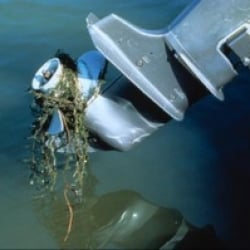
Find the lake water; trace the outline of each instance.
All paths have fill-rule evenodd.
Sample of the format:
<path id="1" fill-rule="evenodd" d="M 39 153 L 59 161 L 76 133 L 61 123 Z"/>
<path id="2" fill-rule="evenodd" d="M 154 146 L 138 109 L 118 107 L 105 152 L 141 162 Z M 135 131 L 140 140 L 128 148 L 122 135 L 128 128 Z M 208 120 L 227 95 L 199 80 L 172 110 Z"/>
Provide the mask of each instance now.
<path id="1" fill-rule="evenodd" d="M 250 228 L 250 204 L 249 199 L 250 177 L 250 93 L 249 74 L 245 73 L 226 86 L 225 91 L 226 100 L 222 103 L 210 95 L 190 107 L 183 122 L 171 121 L 130 151 L 123 153 L 114 151 L 93 153 L 90 157 L 90 167 L 98 181 L 95 188 L 98 195 L 125 189 L 138 192 L 146 199 L 159 206 L 176 208 L 189 222 L 201 228 L 207 224 L 213 225 L 219 237 L 233 248 L 250 246 L 249 236 Z M 143 28 L 156 29 L 165 27 L 191 1 L 187 0 L 107 0 L 103 1 L 97 0 L 48 1 L 44 0 L 0 0 L 0 25 L 1 29 L 0 44 L 0 108 L 0 139 L 0 172 L 0 248 L 29 249 L 59 249 L 62 245 L 60 236 L 66 231 L 66 223 L 55 223 L 60 216 L 67 216 L 67 211 L 61 214 L 58 209 L 51 212 L 51 217 L 43 215 L 42 208 L 33 203 L 34 189 L 28 185 L 29 168 L 22 162 L 28 153 L 26 136 L 29 136 L 29 127 L 33 121 L 29 108 L 31 97 L 26 91 L 37 68 L 55 53 L 57 49 L 61 49 L 75 57 L 94 48 L 86 27 L 85 19 L 90 12 L 94 12 L 98 17 L 103 17 L 111 13 L 115 13 Z M 71 236 L 74 240 L 74 248 L 81 248 L 81 241 L 74 229 Z M 52 210 L 54 205 L 47 204 Z"/>

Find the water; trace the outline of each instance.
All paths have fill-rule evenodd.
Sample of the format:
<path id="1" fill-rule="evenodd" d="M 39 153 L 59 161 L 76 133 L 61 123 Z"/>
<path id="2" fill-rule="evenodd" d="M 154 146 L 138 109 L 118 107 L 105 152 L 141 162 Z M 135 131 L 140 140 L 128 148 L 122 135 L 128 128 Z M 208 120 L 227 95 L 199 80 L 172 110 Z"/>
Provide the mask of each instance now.
<path id="1" fill-rule="evenodd" d="M 95 192 L 100 195 L 115 191 L 127 189 L 138 192 L 146 199 L 158 205 L 178 209 L 186 219 L 196 226 L 202 227 L 207 224 L 212 224 L 220 238 L 233 247 L 249 247 L 250 206 L 248 194 L 250 179 L 249 163 L 250 159 L 250 104 L 250 94 L 249 75 L 243 74 L 225 88 L 226 102 L 220 102 L 211 96 L 206 97 L 189 109 L 183 122 L 171 121 L 129 152 L 124 153 L 114 152 L 99 152 L 91 155 L 90 160 L 91 170 L 98 180 Z M 129 0 L 125 1 L 109 0 L 103 1 L 91 0 L 55 1 L 39 0 L 35 1 L 27 0 L 0 0 L 1 15 L 0 20 L 1 33 L 0 42 L 0 80 L 0 104 L 1 108 L 0 119 L 1 134 L 0 155 L 1 168 L 0 183 L 0 222 L 0 248 L 33 248 L 59 249 L 68 223 L 64 221 L 67 215 L 67 209 L 57 209 L 64 204 L 59 202 L 53 211 L 53 204 L 47 204 L 50 215 L 46 216 L 44 204 L 40 206 L 32 199 L 33 190 L 28 184 L 29 171 L 22 160 L 27 154 L 26 144 L 32 117 L 28 107 L 32 99 L 26 92 L 34 73 L 41 64 L 54 54 L 57 49 L 62 49 L 75 57 L 86 51 L 94 48 L 86 28 L 85 19 L 89 12 L 94 12 L 97 16 L 102 17 L 113 12 L 144 28 L 154 29 L 166 26 L 191 1 L 187 0 L 176 1 L 172 0 Z M 80 248 L 82 243 L 81 232 L 74 230 L 71 236 L 74 241 L 74 246 Z M 112 79 L 112 73 L 107 79 Z"/>

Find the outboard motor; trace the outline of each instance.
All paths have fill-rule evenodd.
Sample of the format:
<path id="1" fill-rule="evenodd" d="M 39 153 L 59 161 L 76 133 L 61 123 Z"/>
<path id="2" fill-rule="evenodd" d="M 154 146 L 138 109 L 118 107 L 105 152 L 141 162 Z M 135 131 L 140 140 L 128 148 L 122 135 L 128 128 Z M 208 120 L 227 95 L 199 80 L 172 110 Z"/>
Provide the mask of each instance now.
<path id="1" fill-rule="evenodd" d="M 95 149 L 127 151 L 167 122 L 171 118 L 180 121 L 184 118 L 185 112 L 189 105 L 198 100 L 209 91 L 220 100 L 224 99 L 222 88 L 238 74 L 238 64 L 249 66 L 250 62 L 250 0 L 216 0 L 204 1 L 194 0 L 169 26 L 162 30 L 149 31 L 139 28 L 118 16 L 113 14 L 99 20 L 92 12 L 87 18 L 87 26 L 95 47 L 100 51 L 89 51 L 77 59 L 77 69 L 80 89 L 84 98 L 90 98 L 85 113 L 85 121 L 91 135 L 89 141 L 91 147 Z M 61 67 L 59 61 L 55 58 L 50 60 L 39 69 L 34 78 L 32 84 L 33 89 L 45 92 L 50 90 L 56 84 L 57 74 L 61 74 Z M 106 59 L 114 65 L 123 75 L 113 82 L 108 84 L 103 88 L 91 99 L 93 93 L 100 78 L 101 73 L 106 66 Z M 60 133 L 64 130 L 60 113 L 56 111 L 51 120 L 48 132 L 52 134 Z M 54 73 L 48 82 L 41 74 L 43 68 L 51 68 Z"/>
<path id="2" fill-rule="evenodd" d="M 117 67 L 128 80 L 124 78 L 119 80 L 95 99 L 88 108 L 87 119 L 89 129 L 99 138 L 113 148 L 121 151 L 128 150 L 165 123 L 171 118 L 179 121 L 183 119 L 185 112 L 189 105 L 201 98 L 209 90 L 219 101 L 224 99 L 222 88 L 238 74 L 237 65 L 249 66 L 250 60 L 250 52 L 249 48 L 250 40 L 250 1 L 246 0 L 233 1 L 216 0 L 204 1 L 194 0 L 166 29 L 150 31 L 142 29 L 113 14 L 107 16 L 100 20 L 91 12 L 87 18 L 87 26 L 95 47 L 116 67 Z"/>

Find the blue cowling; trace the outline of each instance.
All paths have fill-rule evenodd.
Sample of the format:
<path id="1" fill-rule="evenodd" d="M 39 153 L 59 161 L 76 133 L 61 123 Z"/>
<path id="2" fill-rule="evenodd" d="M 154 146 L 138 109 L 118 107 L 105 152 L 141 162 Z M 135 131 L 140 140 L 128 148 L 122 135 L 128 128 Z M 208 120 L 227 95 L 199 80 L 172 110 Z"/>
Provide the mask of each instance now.
<path id="1" fill-rule="evenodd" d="M 77 61 L 78 79 L 83 97 L 87 98 L 88 99 L 92 96 L 105 68 L 106 63 L 106 59 L 97 51 L 90 51 L 86 53 L 85 53 L 78 58 Z"/>

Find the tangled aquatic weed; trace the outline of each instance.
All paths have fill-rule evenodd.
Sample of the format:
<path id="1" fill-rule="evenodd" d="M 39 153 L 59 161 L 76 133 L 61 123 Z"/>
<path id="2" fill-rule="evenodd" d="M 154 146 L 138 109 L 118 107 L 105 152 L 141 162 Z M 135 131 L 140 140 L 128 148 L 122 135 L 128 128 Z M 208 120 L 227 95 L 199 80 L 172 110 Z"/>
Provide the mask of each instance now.
<path id="1" fill-rule="evenodd" d="M 84 117 L 85 109 L 87 105 L 87 101 L 83 99 L 77 83 L 75 72 L 68 68 L 64 68 L 62 77 L 56 88 L 49 93 L 44 93 L 32 90 L 32 93 L 35 97 L 36 106 L 35 119 L 33 126 L 31 140 L 32 138 L 32 147 L 31 168 L 32 172 L 31 177 L 31 184 L 35 185 L 39 190 L 44 189 L 48 189 L 52 191 L 55 187 L 59 160 L 58 150 L 62 150 L 64 153 L 64 164 L 63 168 L 65 173 L 69 170 L 73 170 L 72 181 L 70 185 L 78 195 L 83 184 L 84 173 L 85 174 L 88 161 L 88 130 L 85 125 Z M 59 112 L 62 118 L 64 130 L 63 131 L 55 135 L 48 133 L 49 124 L 52 117 L 55 112 Z"/>
<path id="2" fill-rule="evenodd" d="M 64 239 L 66 241 L 70 233 L 73 221 L 73 209 L 69 197 L 69 192 L 71 192 L 71 197 L 77 198 L 77 201 L 82 201 L 83 194 L 83 190 L 88 174 L 87 168 L 88 164 L 88 141 L 89 133 L 85 123 L 85 112 L 88 102 L 83 97 L 79 88 L 76 73 L 72 68 L 64 67 L 62 76 L 55 89 L 48 93 L 43 93 L 39 91 L 30 90 L 34 97 L 34 104 L 32 109 L 34 116 L 34 121 L 32 126 L 31 139 L 31 149 L 30 170 L 31 168 L 30 184 L 34 186 L 43 193 L 47 191 L 54 191 L 57 183 L 59 169 L 61 169 L 64 189 L 64 198 L 69 211 L 69 220 L 67 232 Z M 48 133 L 50 122 L 55 111 L 61 116 L 63 123 L 63 131 L 57 134 L 52 134 Z M 99 84 L 91 100 L 98 94 L 100 88 Z M 58 153 L 59 150 L 63 153 Z"/>

